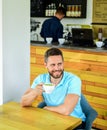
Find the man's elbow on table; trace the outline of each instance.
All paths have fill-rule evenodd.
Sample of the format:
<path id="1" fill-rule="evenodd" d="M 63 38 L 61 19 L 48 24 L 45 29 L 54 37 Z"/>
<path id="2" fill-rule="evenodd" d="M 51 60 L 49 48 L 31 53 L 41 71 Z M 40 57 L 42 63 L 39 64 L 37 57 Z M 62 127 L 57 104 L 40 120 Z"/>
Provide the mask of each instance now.
<path id="1" fill-rule="evenodd" d="M 63 105 L 58 106 L 59 113 L 60 113 L 67 116 L 70 115 L 70 114 L 73 110 L 74 109 L 70 107 L 65 104 L 61 104 Z"/>
<path id="2" fill-rule="evenodd" d="M 23 97 L 22 96 L 21 105 L 23 107 L 31 106 L 33 104 L 31 103 L 26 100 L 25 101 Z"/>
<path id="3" fill-rule="evenodd" d="M 67 116 L 70 115 L 71 111 L 70 110 L 69 111 L 66 107 L 62 109 L 62 114 Z"/>
<path id="4" fill-rule="evenodd" d="M 21 106 L 23 107 L 27 107 L 33 105 L 25 102 L 21 102 Z"/>

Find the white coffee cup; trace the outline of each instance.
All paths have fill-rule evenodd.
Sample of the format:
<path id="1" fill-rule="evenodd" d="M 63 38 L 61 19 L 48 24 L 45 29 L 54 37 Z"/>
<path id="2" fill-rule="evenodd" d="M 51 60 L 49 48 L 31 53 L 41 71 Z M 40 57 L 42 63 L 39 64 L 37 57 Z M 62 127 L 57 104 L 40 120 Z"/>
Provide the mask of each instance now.
<path id="1" fill-rule="evenodd" d="M 47 44 L 51 44 L 53 39 L 52 37 L 46 37 L 46 40 Z"/>
<path id="2" fill-rule="evenodd" d="M 61 46 L 65 41 L 65 39 L 63 38 L 59 38 L 58 41 Z"/>
<path id="3" fill-rule="evenodd" d="M 96 45 L 97 47 L 101 47 L 105 44 L 101 41 L 96 41 Z"/>
<path id="4" fill-rule="evenodd" d="M 54 90 L 55 86 L 54 84 L 50 83 L 45 83 L 44 85 L 43 83 L 43 88 L 45 92 L 49 94 Z"/>

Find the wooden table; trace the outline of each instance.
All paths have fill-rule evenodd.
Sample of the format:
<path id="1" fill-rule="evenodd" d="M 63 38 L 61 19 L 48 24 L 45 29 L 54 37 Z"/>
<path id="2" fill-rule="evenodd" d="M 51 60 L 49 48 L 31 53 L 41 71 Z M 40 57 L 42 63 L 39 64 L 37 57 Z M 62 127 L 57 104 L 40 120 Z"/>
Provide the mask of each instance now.
<path id="1" fill-rule="evenodd" d="M 0 105 L 0 130 L 70 130 L 74 128 L 80 124 L 81 124 L 81 119 L 68 116 L 66 116 L 53 112 L 38 108 L 32 107 L 21 107 L 19 103 L 13 102 L 9 102 L 5 104 L 4 103 L 1 107 Z"/>

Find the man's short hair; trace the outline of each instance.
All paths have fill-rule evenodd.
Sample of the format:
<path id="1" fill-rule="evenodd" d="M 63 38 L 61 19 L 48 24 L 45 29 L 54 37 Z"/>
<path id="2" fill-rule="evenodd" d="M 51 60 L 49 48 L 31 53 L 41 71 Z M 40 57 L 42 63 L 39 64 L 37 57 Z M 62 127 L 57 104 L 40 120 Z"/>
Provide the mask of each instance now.
<path id="1" fill-rule="evenodd" d="M 62 58 L 62 60 L 64 60 L 63 55 L 61 50 L 57 48 L 52 48 L 48 49 L 45 53 L 44 57 L 44 61 L 47 62 L 49 56 L 55 56 L 58 55 L 56 56 L 60 55 Z"/>
<path id="2" fill-rule="evenodd" d="M 64 7 L 61 6 L 57 8 L 56 13 L 63 15 L 66 15 L 66 11 Z"/>

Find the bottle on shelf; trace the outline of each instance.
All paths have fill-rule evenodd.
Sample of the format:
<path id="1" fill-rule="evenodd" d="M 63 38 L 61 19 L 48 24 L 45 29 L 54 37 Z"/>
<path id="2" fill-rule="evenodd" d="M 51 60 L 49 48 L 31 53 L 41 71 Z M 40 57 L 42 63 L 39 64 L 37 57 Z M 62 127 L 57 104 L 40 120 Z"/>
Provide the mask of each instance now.
<path id="1" fill-rule="evenodd" d="M 65 6 L 61 3 L 59 3 L 59 7 L 63 7 Z"/>
<path id="2" fill-rule="evenodd" d="M 68 17 L 71 16 L 71 5 L 67 5 L 66 17 L 67 15 Z"/>
<path id="3" fill-rule="evenodd" d="M 78 5 L 75 5 L 75 17 L 78 17 Z"/>
<path id="4" fill-rule="evenodd" d="M 45 11 L 45 16 L 54 16 L 56 11 L 56 7 L 55 3 L 50 3 L 52 4 L 47 5 Z"/>
<path id="5" fill-rule="evenodd" d="M 75 5 L 72 5 L 72 7 L 71 16 L 74 17 L 75 13 L 75 9 L 74 11 Z"/>
<path id="6" fill-rule="evenodd" d="M 103 33 L 102 28 L 99 28 L 98 33 L 98 40 L 101 41 L 102 41 Z"/>
<path id="7" fill-rule="evenodd" d="M 46 6 L 45 15 L 46 16 L 50 15 L 49 14 L 49 6 Z"/>
<path id="8" fill-rule="evenodd" d="M 56 11 L 56 6 L 54 2 L 53 7 L 53 17 L 55 15 Z"/>
<path id="9" fill-rule="evenodd" d="M 51 5 L 49 3 L 48 7 L 49 6 L 48 16 L 51 16 Z"/>
<path id="10" fill-rule="evenodd" d="M 61 5 L 63 4 L 59 3 L 59 7 L 63 6 Z"/>
<path id="11" fill-rule="evenodd" d="M 76 5 L 74 5 L 74 17 L 76 17 Z"/>
<path id="12" fill-rule="evenodd" d="M 78 17 L 81 17 L 81 5 L 78 5 Z"/>

